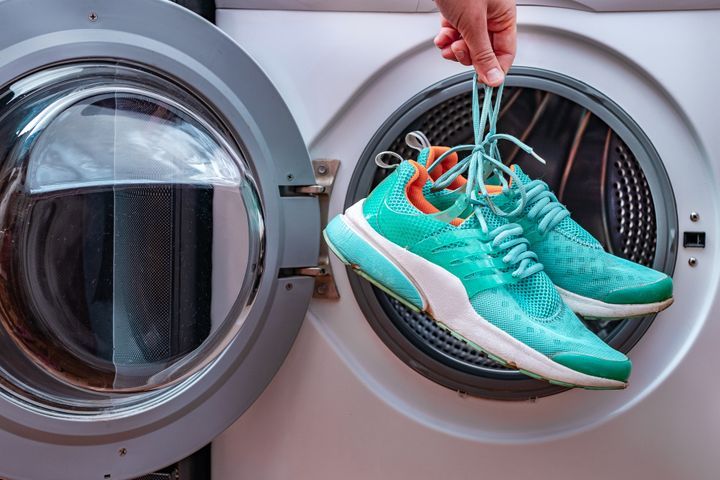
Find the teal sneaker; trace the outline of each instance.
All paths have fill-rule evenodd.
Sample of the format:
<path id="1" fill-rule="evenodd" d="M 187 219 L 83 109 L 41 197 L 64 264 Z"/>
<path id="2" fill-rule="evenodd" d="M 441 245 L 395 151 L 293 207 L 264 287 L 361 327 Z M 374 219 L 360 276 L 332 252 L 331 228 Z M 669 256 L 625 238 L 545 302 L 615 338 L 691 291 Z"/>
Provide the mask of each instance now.
<path id="1" fill-rule="evenodd" d="M 657 313 L 669 307 L 673 302 L 672 294 L 673 290 L 672 279 L 665 274 L 611 254 L 605 251 L 599 241 L 572 219 L 567 208 L 558 201 L 545 182 L 529 178 L 517 165 L 513 165 L 513 170 L 526 191 L 526 206 L 521 212 L 508 218 L 523 227 L 525 237 L 529 240 L 531 249 L 536 253 L 546 272 L 558 289 L 563 299 L 574 312 L 590 320 L 613 320 L 644 316 Z M 462 185 L 457 177 L 453 185 L 434 192 L 431 181 L 425 189 L 426 197 L 438 209 L 446 209 L 458 199 Z M 515 203 L 519 194 L 517 184 L 510 184 L 506 190 L 497 185 L 486 185 L 488 192 L 495 197 L 495 203 L 501 206 Z M 449 147 L 430 147 L 422 150 L 418 156 L 418 163 L 426 166 L 448 151 Z M 447 155 L 431 174 L 436 179 L 457 163 L 457 154 Z"/>
<path id="2" fill-rule="evenodd" d="M 422 192 L 428 188 L 428 175 L 425 168 L 413 161 L 405 161 L 364 199 L 334 218 L 324 231 L 325 240 L 338 258 L 356 272 L 414 310 L 424 312 L 457 337 L 504 365 L 516 368 L 532 377 L 544 379 L 561 386 L 600 389 L 624 389 L 631 370 L 631 362 L 626 356 L 610 347 L 588 330 L 564 303 L 522 234 L 522 228 L 497 215 L 490 208 L 458 194 L 448 209 L 441 211 L 431 204 Z M 469 208 L 473 211 L 466 219 L 456 216 Z"/>
<path id="3" fill-rule="evenodd" d="M 665 274 L 608 253 L 596 239 L 572 219 L 567 208 L 558 201 L 545 182 L 529 178 L 518 166 L 514 166 L 514 172 L 526 191 L 526 207 L 511 219 L 522 226 L 527 238 L 565 302 L 577 313 L 586 318 L 606 320 L 642 316 L 657 313 L 669 307 L 673 302 L 673 290 L 672 279 Z M 497 203 L 502 204 L 502 196 L 513 202 L 518 194 L 518 184 L 512 184 L 510 188 L 499 193 Z"/>
<path id="4" fill-rule="evenodd" d="M 672 279 L 665 274 L 605 252 L 600 243 L 571 218 L 568 209 L 558 201 L 545 182 L 531 179 L 517 166 L 507 167 L 502 162 L 497 145 L 499 140 L 511 141 L 527 153 L 544 163 L 529 147 L 514 137 L 495 132 L 502 91 L 502 86 L 498 89 L 493 103 L 493 88 L 486 87 L 482 112 L 480 112 L 476 88 L 474 92 L 473 108 L 476 136 L 474 145 L 463 145 L 448 149 L 441 147 L 430 147 L 425 136 L 415 133 L 411 136 L 420 152 L 418 161 L 427 166 L 434 181 L 426 196 L 429 201 L 440 208 L 444 208 L 464 190 L 466 195 L 481 198 L 495 212 L 522 226 L 526 237 L 563 299 L 572 310 L 587 319 L 611 320 L 649 315 L 660 312 L 672 304 Z M 458 161 L 459 151 L 471 151 L 470 155 Z M 496 185 L 485 184 L 487 177 L 495 181 Z"/>

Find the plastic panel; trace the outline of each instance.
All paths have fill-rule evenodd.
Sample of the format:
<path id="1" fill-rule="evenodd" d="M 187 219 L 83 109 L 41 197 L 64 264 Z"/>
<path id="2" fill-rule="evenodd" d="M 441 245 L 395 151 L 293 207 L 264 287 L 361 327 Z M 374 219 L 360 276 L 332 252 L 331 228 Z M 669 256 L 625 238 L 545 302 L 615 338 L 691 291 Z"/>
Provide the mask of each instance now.
<path id="1" fill-rule="evenodd" d="M 337 11 L 394 12 L 424 12 L 437 11 L 435 4 L 430 0 L 315 0 L 311 1 L 299 0 L 216 0 L 217 8 L 238 9 L 296 10 Z M 534 5 L 602 12 L 621 11 L 662 11 L 683 10 L 716 9 L 720 8 L 720 1 L 716 0 L 634 0 L 630 1 L 616 0 L 519 0 L 517 5 Z"/>

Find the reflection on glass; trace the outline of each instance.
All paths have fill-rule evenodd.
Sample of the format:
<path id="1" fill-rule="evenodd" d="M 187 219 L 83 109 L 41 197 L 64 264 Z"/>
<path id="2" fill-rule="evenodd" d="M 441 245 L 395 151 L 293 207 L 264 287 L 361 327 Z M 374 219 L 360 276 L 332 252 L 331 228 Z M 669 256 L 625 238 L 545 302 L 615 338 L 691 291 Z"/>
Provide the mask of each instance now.
<path id="1" fill-rule="evenodd" d="M 242 324 L 261 268 L 262 222 L 255 189 L 246 167 L 221 125 L 202 103 L 171 82 L 136 68 L 98 64 L 57 68 L 23 80 L 0 93 L 0 236 L 0 319 L 5 335 L 0 335 L 0 347 L 10 353 L 0 360 L 1 380 L 6 392 L 45 407 L 78 412 L 96 412 L 138 402 L 149 392 L 160 391 L 187 378 L 217 357 Z"/>

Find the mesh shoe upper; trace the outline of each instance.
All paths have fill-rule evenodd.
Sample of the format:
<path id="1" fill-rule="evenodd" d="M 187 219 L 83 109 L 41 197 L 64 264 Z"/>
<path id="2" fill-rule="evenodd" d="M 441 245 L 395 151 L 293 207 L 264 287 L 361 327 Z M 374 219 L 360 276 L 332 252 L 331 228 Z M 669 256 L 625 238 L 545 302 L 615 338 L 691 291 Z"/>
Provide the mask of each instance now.
<path id="1" fill-rule="evenodd" d="M 553 283 L 562 288 L 576 294 L 610 303 L 629 304 L 660 302 L 672 297 L 672 281 L 667 275 L 608 253 L 594 237 L 570 217 L 565 217 L 548 232 L 538 232 L 539 218 L 529 218 L 529 214 L 535 203 L 530 199 L 523 212 L 512 219 L 523 227 L 532 247 Z M 426 197 L 441 210 L 455 203 L 458 193 L 449 189 L 434 191 L 429 181 L 424 190 Z M 423 150 L 418 157 L 418 164 L 427 165 L 448 147 L 433 147 Z M 449 156 L 433 174 L 434 178 L 458 161 L 456 156 Z M 529 185 L 533 181 L 516 164 L 513 169 L 523 185 Z"/>
<path id="2" fill-rule="evenodd" d="M 430 202 L 440 210 L 444 210 L 450 207 L 456 200 L 458 195 L 455 189 L 448 189 L 432 190 L 432 181 L 428 181 L 423 189 L 423 193 Z M 426 167 L 440 154 L 448 150 L 448 147 L 433 147 L 424 149 L 419 153 L 417 163 Z M 432 178 L 438 178 L 440 174 L 449 167 L 457 163 L 457 154 L 450 156 L 441 164 L 436 167 L 430 174 Z"/>
<path id="3" fill-rule="evenodd" d="M 562 219 L 557 225 L 545 232 L 541 231 L 538 226 L 541 218 L 530 218 L 529 213 L 533 206 L 533 199 L 529 198 L 528 204 L 520 215 L 514 220 L 523 226 L 534 250 L 545 267 L 546 272 L 557 286 L 576 294 L 610 303 L 648 303 L 664 301 L 672 296 L 672 282 L 665 274 L 605 252 L 601 244 L 588 232 L 568 216 Z M 515 172 L 524 185 L 530 185 L 532 180 L 516 165 Z"/>
<path id="4" fill-rule="evenodd" d="M 623 354 L 614 350 L 589 331 L 564 303 L 547 275 L 541 271 L 514 282 L 504 283 L 480 290 L 470 296 L 470 302 L 477 313 L 491 323 L 532 348 L 550 357 L 562 354 L 572 354 L 624 364 L 620 380 L 625 380 L 629 372 L 629 362 Z M 436 249 L 432 252 L 418 252 L 416 246 L 429 238 L 457 233 L 470 229 L 478 229 L 478 222 L 475 215 L 456 225 L 441 221 L 415 207 L 406 194 L 406 186 L 417 179 L 417 168 L 413 162 L 404 162 L 372 192 L 363 204 L 364 215 L 372 227 L 387 239 L 422 256 L 432 262 L 442 266 L 442 256 L 455 247 L 452 241 L 444 241 L 445 248 Z M 482 213 L 491 230 L 507 225 L 508 221 L 495 215 L 487 208 L 483 208 Z M 600 373 L 587 371 L 591 375 Z M 464 284 L 468 280 L 461 278 Z"/>

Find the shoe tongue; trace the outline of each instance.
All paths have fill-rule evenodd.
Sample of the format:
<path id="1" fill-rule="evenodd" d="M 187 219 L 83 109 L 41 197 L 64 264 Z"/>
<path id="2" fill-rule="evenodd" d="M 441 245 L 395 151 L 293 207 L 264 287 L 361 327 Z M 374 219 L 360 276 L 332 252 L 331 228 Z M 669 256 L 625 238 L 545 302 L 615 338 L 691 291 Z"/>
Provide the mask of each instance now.
<path id="1" fill-rule="evenodd" d="M 448 151 L 451 148 L 443 146 L 433 146 L 431 147 L 425 148 L 420 152 L 416 161 L 421 165 L 426 168 L 430 167 L 438 157 Z M 431 180 L 436 180 L 445 172 L 454 166 L 458 163 L 458 157 L 456 152 L 449 155 L 429 173 Z M 447 188 L 454 190 L 461 187 L 465 184 L 465 179 L 458 176 Z"/>
<path id="2" fill-rule="evenodd" d="M 482 206 L 484 207 L 480 207 L 480 211 L 482 214 L 487 224 L 489 229 L 492 230 L 501 226 L 510 223 L 506 218 L 501 217 L 496 214 L 488 207 Z"/>
<path id="3" fill-rule="evenodd" d="M 417 163 L 427 168 L 429 166 L 428 164 L 428 160 L 430 156 L 431 152 L 431 148 L 425 148 L 418 154 Z"/>
<path id="4" fill-rule="evenodd" d="M 409 161 L 404 161 L 399 164 L 395 170 L 395 172 L 398 176 L 402 184 L 406 186 L 409 182 L 417 183 L 421 176 L 427 181 L 427 173 L 424 167 L 414 165 L 415 162 Z"/>
<path id="5" fill-rule="evenodd" d="M 417 163 L 426 168 L 433 164 L 435 160 L 449 149 L 449 147 L 438 146 L 426 147 L 418 154 Z M 433 174 L 437 169 L 437 177 L 448 168 L 452 167 L 457 161 L 457 155 L 450 155 L 433 170 Z"/>
<path id="6" fill-rule="evenodd" d="M 494 199 L 499 206 L 504 209 L 510 208 L 509 203 L 519 201 L 516 194 L 518 190 L 518 184 L 525 186 L 533 180 L 523 172 L 519 165 L 515 164 L 510 167 L 517 177 L 518 182 L 514 181 L 511 181 L 509 190 L 505 194 L 501 194 L 494 197 Z M 530 207 L 526 204 L 526 208 Z"/>
<path id="7" fill-rule="evenodd" d="M 529 183 L 532 179 L 523 172 L 519 165 L 515 164 L 511 166 L 511 168 L 516 175 L 517 175 L 518 179 L 522 185 L 525 185 Z"/>
<path id="8" fill-rule="evenodd" d="M 518 179 L 520 184 L 525 185 L 533 180 L 523 172 L 519 165 L 514 164 L 510 167 L 516 175 Z M 486 185 L 490 186 L 499 187 L 501 184 L 500 179 L 494 175 L 486 180 Z M 510 189 L 516 189 L 517 187 L 514 180 L 510 178 Z"/>
<path id="9" fill-rule="evenodd" d="M 489 207 L 481 206 L 477 207 L 484 218 L 489 230 L 491 231 L 510 222 L 508 220 L 493 213 Z M 476 214 L 471 214 L 460 226 L 460 228 L 480 228 L 480 223 Z"/>

